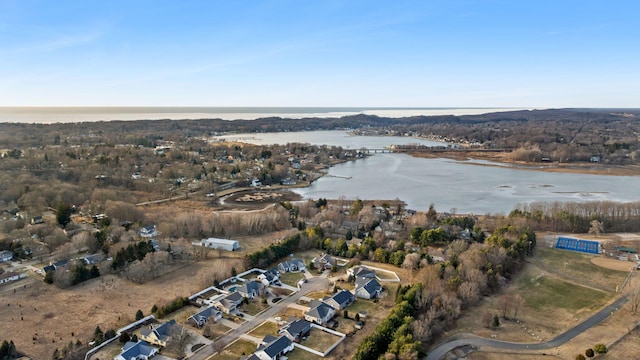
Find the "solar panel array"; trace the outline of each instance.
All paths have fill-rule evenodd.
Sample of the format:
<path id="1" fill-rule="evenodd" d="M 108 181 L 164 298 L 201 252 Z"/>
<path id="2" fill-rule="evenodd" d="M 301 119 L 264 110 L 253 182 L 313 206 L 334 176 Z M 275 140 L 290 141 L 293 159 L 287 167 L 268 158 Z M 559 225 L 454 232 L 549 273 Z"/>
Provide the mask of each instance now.
<path id="1" fill-rule="evenodd" d="M 595 241 L 582 240 L 573 238 L 565 237 L 558 237 L 555 247 L 561 249 L 576 251 L 594 254 L 599 254 L 599 243 Z"/>

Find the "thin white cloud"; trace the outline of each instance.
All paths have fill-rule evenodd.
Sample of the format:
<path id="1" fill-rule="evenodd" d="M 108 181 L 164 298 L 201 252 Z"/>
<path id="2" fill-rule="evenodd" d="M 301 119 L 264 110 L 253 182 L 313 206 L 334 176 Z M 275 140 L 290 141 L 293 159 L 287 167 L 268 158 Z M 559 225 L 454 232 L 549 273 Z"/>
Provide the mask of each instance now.
<path id="1" fill-rule="evenodd" d="M 14 50 L 17 53 L 26 53 L 49 52 L 91 43 L 99 39 L 104 34 L 101 32 L 96 32 L 92 33 L 89 33 L 77 35 L 66 35 L 55 37 L 39 43 L 29 44 L 18 48 Z"/>

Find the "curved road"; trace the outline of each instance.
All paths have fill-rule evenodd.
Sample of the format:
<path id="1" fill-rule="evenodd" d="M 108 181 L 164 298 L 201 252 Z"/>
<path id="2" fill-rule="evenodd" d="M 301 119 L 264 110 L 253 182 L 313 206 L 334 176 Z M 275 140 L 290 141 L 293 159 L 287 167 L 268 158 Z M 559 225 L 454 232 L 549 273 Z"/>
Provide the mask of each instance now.
<path id="1" fill-rule="evenodd" d="M 481 338 L 458 339 L 442 344 L 429 353 L 426 360 L 439 360 L 447 353 L 459 347 L 468 345 L 478 347 L 485 346 L 517 351 L 532 350 L 543 350 L 559 346 L 569 341 L 581 333 L 605 320 L 615 311 L 621 308 L 627 301 L 627 296 L 623 296 L 586 320 L 574 327 L 552 339 L 546 342 L 540 343 L 517 343 Z"/>

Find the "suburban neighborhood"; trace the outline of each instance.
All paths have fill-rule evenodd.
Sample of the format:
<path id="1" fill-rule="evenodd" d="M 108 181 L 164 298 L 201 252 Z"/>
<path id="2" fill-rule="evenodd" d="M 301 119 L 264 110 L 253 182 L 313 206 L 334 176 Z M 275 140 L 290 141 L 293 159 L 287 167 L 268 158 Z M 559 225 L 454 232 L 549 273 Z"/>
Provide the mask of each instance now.
<path id="1" fill-rule="evenodd" d="M 216 354 L 222 354 L 237 341 L 253 343 L 255 347 L 251 353 L 244 352 L 243 359 L 251 360 L 284 359 L 292 352 L 307 352 L 321 358 L 332 352 L 350 333 L 339 332 L 338 323 L 347 318 L 351 306 L 358 301 L 372 301 L 382 296 L 383 288 L 377 278 L 375 269 L 359 265 L 334 273 L 330 270 L 335 266 L 343 267 L 349 262 L 326 254 L 319 254 L 310 263 L 322 262 L 321 272 L 310 271 L 302 259 L 292 257 L 279 263 L 272 269 L 252 269 L 228 278 L 189 297 L 186 309 L 195 309 L 190 313 L 167 320 L 157 319 L 152 315 L 129 325 L 118 331 L 112 339 L 108 339 L 89 353 L 87 359 L 103 358 L 105 353 L 113 352 L 114 347 L 120 350 L 113 360 L 150 359 L 172 359 L 174 354 L 191 359 L 217 359 Z M 353 311 L 351 332 L 361 329 L 366 321 L 367 311 Z M 314 345 L 314 336 L 331 340 L 320 348 Z M 399 282 L 398 276 L 387 270 L 377 269 L 389 273 L 384 281 Z M 183 348 L 176 352 L 173 348 L 177 338 L 187 340 L 178 342 Z M 271 333 L 262 334 L 261 328 L 272 329 Z M 122 345 L 116 340 L 124 337 L 128 340 Z M 208 336 L 213 327 L 218 336 Z M 293 311 L 299 316 L 282 316 Z M 315 294 L 328 294 L 318 298 Z M 220 328 L 227 330 L 217 334 Z"/>

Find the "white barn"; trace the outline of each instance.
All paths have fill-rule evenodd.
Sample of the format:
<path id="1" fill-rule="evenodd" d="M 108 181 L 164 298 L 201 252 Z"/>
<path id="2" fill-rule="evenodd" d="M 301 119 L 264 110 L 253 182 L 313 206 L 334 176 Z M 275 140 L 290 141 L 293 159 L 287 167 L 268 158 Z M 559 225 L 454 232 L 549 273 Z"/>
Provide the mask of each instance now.
<path id="1" fill-rule="evenodd" d="M 204 239 L 198 242 L 192 244 L 210 248 L 215 249 L 219 249 L 231 251 L 239 250 L 239 242 L 235 240 L 231 240 L 218 238 L 207 238 L 209 239 Z"/>

